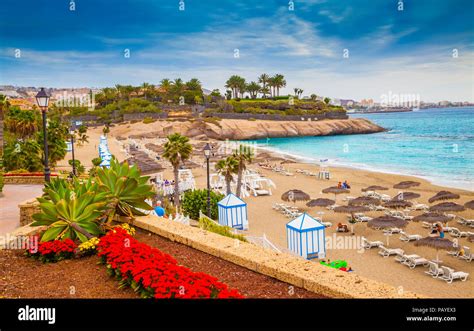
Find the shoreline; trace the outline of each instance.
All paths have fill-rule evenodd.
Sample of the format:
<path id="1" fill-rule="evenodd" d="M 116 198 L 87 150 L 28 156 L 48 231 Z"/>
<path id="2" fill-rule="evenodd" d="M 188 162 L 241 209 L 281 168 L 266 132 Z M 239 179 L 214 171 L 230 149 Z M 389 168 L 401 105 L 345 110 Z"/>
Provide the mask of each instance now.
<path id="1" fill-rule="evenodd" d="M 431 184 L 437 186 L 455 189 L 465 191 L 470 193 L 474 192 L 474 182 L 465 183 L 465 185 L 455 185 L 454 182 L 435 177 L 421 175 L 411 174 L 407 172 L 399 171 L 381 170 L 375 167 L 365 165 L 347 164 L 333 161 L 332 163 L 330 159 L 327 164 L 329 167 L 333 167 L 341 169 L 364 171 L 383 174 L 411 177 L 427 181 Z M 303 156 L 283 151 L 278 149 L 257 144 L 257 148 L 281 157 L 285 159 L 287 158 L 294 161 L 317 166 L 319 164 L 319 160 L 313 157 Z"/>

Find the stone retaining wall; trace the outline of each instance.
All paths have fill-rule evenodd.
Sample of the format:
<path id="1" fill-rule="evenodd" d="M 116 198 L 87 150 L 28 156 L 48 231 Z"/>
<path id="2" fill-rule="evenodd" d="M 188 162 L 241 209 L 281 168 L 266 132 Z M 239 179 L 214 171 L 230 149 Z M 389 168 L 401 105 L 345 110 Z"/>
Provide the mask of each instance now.
<path id="1" fill-rule="evenodd" d="M 39 207 L 39 202 L 35 199 L 31 199 L 23 202 L 18 205 L 18 206 L 20 210 L 20 226 L 24 226 L 29 224 L 33 222 L 33 220 L 32 215 L 41 211 Z"/>
<path id="2" fill-rule="evenodd" d="M 197 228 L 192 227 L 153 216 L 139 217 L 131 223 L 135 226 L 144 229 L 173 241 L 178 242 L 262 274 L 272 277 L 295 286 L 301 287 L 310 291 L 334 298 L 420 298 L 423 296 L 410 292 L 400 292 L 395 287 L 360 276 L 354 273 L 348 273 L 323 266 L 317 263 L 298 258 L 288 254 L 268 250 L 250 243 L 246 243 Z"/>
<path id="3" fill-rule="evenodd" d="M 247 119 L 280 121 L 309 121 L 307 120 L 315 121 L 327 119 L 347 119 L 348 117 L 345 112 L 327 112 L 319 114 L 307 115 L 287 115 L 265 114 L 241 113 L 213 113 L 211 112 L 204 115 L 206 117 L 215 117 L 223 119 Z"/>

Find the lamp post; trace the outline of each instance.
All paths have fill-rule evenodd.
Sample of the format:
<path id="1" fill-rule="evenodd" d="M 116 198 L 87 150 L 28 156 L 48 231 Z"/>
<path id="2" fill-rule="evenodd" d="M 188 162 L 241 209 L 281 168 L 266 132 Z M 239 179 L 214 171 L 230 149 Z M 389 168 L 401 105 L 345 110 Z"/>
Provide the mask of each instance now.
<path id="1" fill-rule="evenodd" d="M 46 119 L 46 114 L 48 110 L 49 100 L 50 98 L 42 87 L 41 90 L 37 93 L 36 98 L 37 103 L 41 110 L 42 114 L 43 129 L 44 157 L 44 175 L 46 183 L 50 182 L 50 171 L 48 157 L 48 149 Z"/>
<path id="2" fill-rule="evenodd" d="M 207 215 L 210 219 L 211 218 L 211 214 L 210 195 L 210 172 L 209 161 L 211 154 L 211 148 L 209 143 L 208 142 L 204 148 L 204 154 L 206 159 L 207 165 Z"/>
<path id="3" fill-rule="evenodd" d="M 74 137 L 75 133 L 74 126 L 70 128 L 70 140 L 71 144 L 72 160 L 72 172 L 73 176 L 76 176 L 76 166 L 75 161 L 74 144 Z"/>

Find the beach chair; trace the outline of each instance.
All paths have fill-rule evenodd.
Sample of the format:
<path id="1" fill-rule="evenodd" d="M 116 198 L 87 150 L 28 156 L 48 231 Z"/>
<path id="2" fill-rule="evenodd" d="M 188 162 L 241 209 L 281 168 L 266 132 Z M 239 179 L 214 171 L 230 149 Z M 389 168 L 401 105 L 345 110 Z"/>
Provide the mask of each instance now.
<path id="1" fill-rule="evenodd" d="M 403 231 L 399 228 L 394 228 L 396 227 L 392 228 L 385 229 L 384 228 L 383 233 L 386 234 L 390 235 L 400 233 Z"/>
<path id="2" fill-rule="evenodd" d="M 368 240 L 364 237 L 362 237 L 362 244 L 363 248 L 367 249 L 371 249 L 371 248 L 383 246 L 383 242 L 379 241 L 370 241 Z"/>
<path id="3" fill-rule="evenodd" d="M 354 217 L 357 222 L 367 222 L 373 219 L 371 218 L 373 217 L 366 216 L 362 214 L 354 214 Z"/>
<path id="4" fill-rule="evenodd" d="M 457 272 L 450 268 L 445 266 L 440 266 L 443 271 L 443 275 L 437 278 L 444 280 L 448 283 L 452 283 L 454 280 L 459 279 L 462 281 L 466 281 L 469 275 L 469 273 L 458 271 Z"/>
<path id="5" fill-rule="evenodd" d="M 429 262 L 429 270 L 424 272 L 429 275 L 430 275 L 434 278 L 436 278 L 440 276 L 444 273 L 443 269 L 439 267 L 437 263 L 430 261 Z"/>
<path id="6" fill-rule="evenodd" d="M 448 231 L 450 235 L 457 238 L 468 237 L 469 235 L 469 233 L 468 232 L 460 231 L 459 229 L 452 227 L 448 229 Z"/>
<path id="7" fill-rule="evenodd" d="M 411 259 L 416 258 L 420 258 L 420 256 L 415 254 L 407 255 L 409 254 L 397 254 L 397 256 L 395 258 L 396 261 L 401 263 L 402 264 L 408 260 Z"/>
<path id="8" fill-rule="evenodd" d="M 433 224 L 428 222 L 423 221 L 422 223 L 422 227 L 427 229 L 431 229 L 433 228 Z"/>
<path id="9" fill-rule="evenodd" d="M 463 245 L 464 251 L 464 255 L 458 255 L 458 257 L 469 262 L 471 262 L 474 256 L 474 254 L 470 251 L 470 247 L 464 246 Z"/>
<path id="10" fill-rule="evenodd" d="M 402 241 L 403 241 L 407 242 L 420 240 L 423 237 L 420 235 L 416 234 L 412 235 L 408 234 L 403 231 L 400 232 L 401 235 L 399 239 Z"/>
<path id="11" fill-rule="evenodd" d="M 413 269 L 417 266 L 421 265 L 423 266 L 427 266 L 429 265 L 429 261 L 427 259 L 420 257 L 415 257 L 411 258 L 408 258 L 403 264 L 408 266 L 409 268 Z"/>
<path id="12" fill-rule="evenodd" d="M 387 248 L 383 246 L 379 246 L 380 250 L 378 253 L 380 255 L 385 258 L 386 258 L 392 255 L 402 255 L 404 252 L 405 251 L 399 248 L 392 249 L 394 248 Z"/>
<path id="13" fill-rule="evenodd" d="M 419 203 L 414 205 L 413 204 L 412 210 L 419 211 L 417 210 L 421 210 L 425 211 L 429 209 L 429 206 L 425 204 Z"/>

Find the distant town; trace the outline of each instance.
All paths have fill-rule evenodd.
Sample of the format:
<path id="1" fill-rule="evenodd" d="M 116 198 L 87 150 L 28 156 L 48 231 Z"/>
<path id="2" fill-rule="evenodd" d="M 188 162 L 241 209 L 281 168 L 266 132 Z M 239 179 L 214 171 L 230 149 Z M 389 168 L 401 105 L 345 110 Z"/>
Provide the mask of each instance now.
<path id="1" fill-rule="evenodd" d="M 416 109 L 459 107 L 474 106 L 474 103 L 466 101 L 451 101 L 445 100 L 437 102 L 425 102 L 417 99 L 416 95 L 404 95 L 398 96 L 390 92 L 385 101 L 377 102 L 372 99 L 364 99 L 360 100 L 332 98 L 330 103 L 335 106 L 342 106 L 349 113 L 369 113 L 392 112 L 404 112 Z M 16 106 L 22 109 L 31 109 L 36 107 L 35 96 L 41 88 L 37 87 L 30 87 L 7 85 L 0 85 L 0 95 L 4 95 L 12 106 Z M 51 98 L 52 103 L 72 97 L 78 100 L 86 100 L 84 103 L 92 101 L 95 94 L 102 92 L 102 88 L 88 87 L 81 87 L 77 88 L 48 88 L 46 89 Z M 209 95 L 213 92 L 203 88 L 203 95 Z M 294 96 L 304 100 L 310 99 L 310 96 Z M 252 95 L 247 95 L 243 98 L 250 98 Z M 159 90 L 159 84 L 155 87 Z"/>

